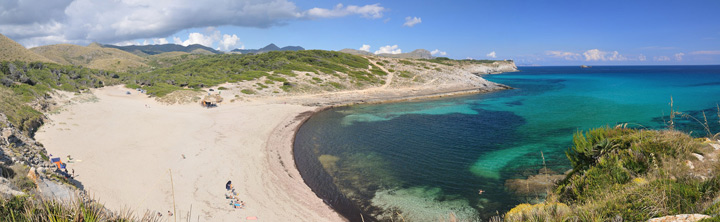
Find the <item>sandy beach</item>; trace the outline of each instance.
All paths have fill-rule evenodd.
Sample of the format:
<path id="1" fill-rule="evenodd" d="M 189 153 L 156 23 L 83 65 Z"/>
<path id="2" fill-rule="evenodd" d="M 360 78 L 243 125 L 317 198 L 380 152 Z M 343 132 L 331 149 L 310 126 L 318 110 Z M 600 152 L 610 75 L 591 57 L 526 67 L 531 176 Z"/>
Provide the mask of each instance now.
<path id="1" fill-rule="evenodd" d="M 91 90 L 95 99 L 66 105 L 61 112 L 48 115 L 50 120 L 37 132 L 36 139 L 45 146 L 49 154 L 67 161 L 69 154 L 73 160 L 68 162 L 68 169 L 73 170 L 88 195 L 116 211 L 131 211 L 138 215 L 148 212 L 153 214 L 162 213 L 164 219 L 173 219 L 166 212 L 174 210 L 178 219 L 185 220 L 189 217 L 196 220 L 231 221 L 254 219 L 269 221 L 341 221 L 346 220 L 329 207 L 306 186 L 294 164 L 292 146 L 295 132 L 301 123 L 314 112 L 328 106 L 361 103 L 383 102 L 483 92 L 489 89 L 470 85 L 447 85 L 418 88 L 375 88 L 363 90 L 293 96 L 252 98 L 237 102 L 226 102 L 212 109 L 203 108 L 199 104 L 165 105 L 136 91 L 117 86 Z M 245 209 L 234 209 L 226 197 L 225 182 L 232 181 L 240 200 L 246 203 Z M 233 98 L 233 93 L 224 93 L 222 97 Z M 503 88 L 494 86 L 490 90 Z"/>
<path id="2" fill-rule="evenodd" d="M 280 163 L 293 163 L 291 156 L 291 146 L 281 147 L 269 147 L 268 141 L 272 140 L 273 146 L 287 142 L 292 143 L 293 128 L 300 123 L 295 118 L 298 114 L 316 109 L 312 107 L 294 105 L 249 103 L 228 104 L 214 109 L 205 109 L 196 104 L 186 105 L 161 105 L 141 94 L 125 95 L 126 90 L 119 87 L 109 87 L 92 91 L 100 100 L 68 106 L 66 111 L 50 116 L 52 121 L 44 126 L 36 137 L 47 149 L 49 153 L 66 161 L 69 154 L 75 160 L 67 164 L 90 195 L 113 210 L 133 210 L 138 215 L 147 210 L 160 212 L 167 218 L 167 211 L 172 211 L 174 201 L 177 217 L 184 220 L 190 212 L 193 219 L 220 221 L 235 221 L 249 217 L 256 217 L 265 221 L 342 221 L 341 217 L 323 203 L 303 182 L 294 165 L 284 166 Z M 225 182 L 232 181 L 241 200 L 247 203 L 246 209 L 233 209 L 225 197 Z M 279 130 L 279 134 L 270 134 L 279 127 L 292 130 Z"/>

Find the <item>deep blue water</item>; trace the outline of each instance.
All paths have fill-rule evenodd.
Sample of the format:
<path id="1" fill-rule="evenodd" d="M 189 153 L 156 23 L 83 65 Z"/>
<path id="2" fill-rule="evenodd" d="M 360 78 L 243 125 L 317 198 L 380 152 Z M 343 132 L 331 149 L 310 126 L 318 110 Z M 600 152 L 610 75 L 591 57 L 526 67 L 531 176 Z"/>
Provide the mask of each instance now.
<path id="1" fill-rule="evenodd" d="M 572 134 L 580 130 L 626 123 L 631 127 L 656 129 L 667 128 L 671 97 L 674 110 L 693 116 L 703 122 L 703 110 L 714 134 L 720 131 L 717 106 L 720 101 L 720 66 L 623 66 L 619 67 L 594 67 L 587 69 L 576 67 L 521 67 L 519 72 L 485 76 L 489 80 L 510 86 L 514 89 L 484 94 L 411 102 L 373 105 L 359 105 L 332 109 L 317 114 L 305 123 L 298 132 L 295 142 L 296 161 L 306 181 L 319 193 L 327 193 L 330 197 L 329 202 L 339 209 L 357 207 L 367 214 L 382 219 L 381 213 L 403 212 L 405 220 L 438 220 L 452 212 L 462 218 L 486 218 L 503 212 L 522 202 L 542 198 L 541 195 L 518 195 L 505 188 L 505 180 L 536 174 L 545 159 L 547 167 L 558 173 L 570 169 L 564 151 L 571 146 Z M 689 117 L 675 120 L 675 127 L 698 136 L 706 135 L 701 125 Z M 478 188 L 486 191 L 478 196 Z M 340 200 L 351 200 L 347 204 Z"/>

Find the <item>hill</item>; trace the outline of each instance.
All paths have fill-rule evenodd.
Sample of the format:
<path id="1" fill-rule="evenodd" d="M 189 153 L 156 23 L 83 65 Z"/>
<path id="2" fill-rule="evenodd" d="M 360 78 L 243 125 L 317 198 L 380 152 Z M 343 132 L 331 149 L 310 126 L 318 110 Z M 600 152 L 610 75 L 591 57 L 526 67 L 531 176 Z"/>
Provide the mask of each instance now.
<path id="1" fill-rule="evenodd" d="M 428 50 L 422 49 L 418 49 L 408 53 L 392 54 L 385 53 L 381 54 L 374 54 L 370 52 L 359 50 L 346 48 L 339 51 L 346 53 L 356 55 L 363 55 L 368 56 L 373 55 L 383 57 L 393 58 L 416 59 L 431 59 L 433 58 L 432 54 Z"/>
<path id="2" fill-rule="evenodd" d="M 396 58 L 417 59 L 432 59 L 433 57 L 430 51 L 423 49 L 417 49 L 413 51 L 408 53 L 392 54 L 378 54 L 379 56 L 392 58 Z"/>
<path id="3" fill-rule="evenodd" d="M 369 56 L 376 55 L 370 52 L 359 50 L 347 48 L 345 49 L 340 50 L 340 52 L 356 55 L 360 55 Z"/>
<path id="4" fill-rule="evenodd" d="M 125 46 L 107 45 L 103 45 L 103 47 L 110 48 L 114 48 L 118 49 L 138 55 L 154 55 L 169 52 L 184 52 L 198 54 L 222 54 L 222 52 L 199 44 L 195 44 L 186 46 L 175 44 L 163 44 L 159 45 L 135 45 Z"/>
<path id="5" fill-rule="evenodd" d="M 52 62 L 52 61 L 27 49 L 18 43 L 7 37 L 1 34 L 0 35 L 0 61 L 18 61 L 31 62 L 35 61 L 46 62 Z"/>
<path id="6" fill-rule="evenodd" d="M 286 46 L 281 48 L 272 43 L 260 49 L 235 49 L 230 52 L 235 52 L 243 54 L 252 54 L 250 53 L 256 54 L 269 52 L 274 51 L 297 51 L 306 50 L 302 47 L 298 46 Z"/>
<path id="7" fill-rule="evenodd" d="M 30 50 L 47 58 L 57 63 L 67 65 L 77 65 L 95 69 L 122 71 L 126 71 L 130 69 L 146 66 L 146 59 L 133 54 L 118 49 L 101 47 L 100 45 L 95 43 L 88 46 L 81 46 L 69 44 L 61 44 L 36 47 Z"/>

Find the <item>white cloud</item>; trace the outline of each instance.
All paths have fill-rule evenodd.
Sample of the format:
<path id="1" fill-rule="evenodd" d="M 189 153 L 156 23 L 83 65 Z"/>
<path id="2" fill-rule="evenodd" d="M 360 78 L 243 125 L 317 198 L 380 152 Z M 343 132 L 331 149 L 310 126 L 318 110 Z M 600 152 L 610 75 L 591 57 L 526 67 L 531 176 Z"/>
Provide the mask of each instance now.
<path id="1" fill-rule="evenodd" d="M 464 59 L 469 60 L 473 60 L 475 59 L 471 57 L 467 57 Z"/>
<path id="2" fill-rule="evenodd" d="M 153 40 L 153 44 L 167 44 L 169 43 L 167 39 L 165 38 L 154 38 Z"/>
<path id="3" fill-rule="evenodd" d="M 493 51 L 485 55 L 488 57 L 491 58 L 498 58 L 496 57 L 496 53 L 497 52 Z"/>
<path id="4" fill-rule="evenodd" d="M 195 44 L 199 44 L 204 46 L 211 47 L 213 46 L 214 38 L 215 37 L 211 36 L 205 35 L 201 33 L 194 32 L 189 34 L 188 39 L 182 42 L 181 45 L 186 46 L 192 45 Z"/>
<path id="5" fill-rule="evenodd" d="M 331 9 L 315 8 L 304 11 L 300 9 L 290 0 L 209 0 L 200 2 L 193 0 L 158 0 L 150 1 L 128 0 L 103 1 L 89 0 L 1 0 L 0 8 L 0 32 L 26 46 L 62 43 L 87 44 L 91 42 L 111 43 L 132 40 L 158 38 L 165 37 L 186 29 L 214 26 L 231 26 L 265 28 L 285 24 L 291 20 L 340 17 L 354 15 L 370 18 L 381 18 L 386 9 L 378 4 L 358 6 L 354 5 L 343 6 L 339 5 Z"/>
<path id="6" fill-rule="evenodd" d="M 677 61 L 682 61 L 683 57 L 685 54 L 683 53 L 676 53 L 674 56 Z"/>
<path id="7" fill-rule="evenodd" d="M 330 9 L 318 8 L 313 8 L 306 11 L 303 15 L 310 18 L 323 18 L 342 17 L 354 14 L 357 14 L 367 18 L 372 18 L 374 19 L 383 17 L 383 13 L 386 9 L 378 4 L 368 5 L 363 6 L 349 5 L 345 7 L 341 4 L 337 4 L 334 8 Z"/>
<path id="8" fill-rule="evenodd" d="M 641 61 L 646 61 L 647 59 L 645 55 L 641 54 L 638 56 L 638 60 Z"/>
<path id="9" fill-rule="evenodd" d="M 657 56 L 652 58 L 654 59 L 652 60 L 657 61 L 670 61 L 670 58 L 666 56 Z"/>
<path id="10" fill-rule="evenodd" d="M 552 57 L 563 58 L 566 60 L 577 60 L 580 58 L 580 54 L 571 52 L 557 51 L 546 51 L 546 55 L 548 55 Z"/>
<path id="11" fill-rule="evenodd" d="M 370 47 L 372 46 L 363 44 L 361 48 L 358 49 L 361 51 L 371 52 L 370 51 Z"/>
<path id="12" fill-rule="evenodd" d="M 222 38 L 218 44 L 221 51 L 229 51 L 234 49 L 237 48 L 237 45 L 240 44 L 238 36 L 234 34 L 233 35 L 223 34 Z"/>
<path id="13" fill-rule="evenodd" d="M 379 47 L 381 48 L 373 53 L 376 54 L 398 54 L 402 53 L 401 49 L 398 48 L 398 45 L 391 45 L 393 46 L 388 45 L 387 46 Z"/>
<path id="14" fill-rule="evenodd" d="M 688 54 L 692 55 L 720 55 L 720 50 L 716 51 L 695 51 Z"/>
<path id="15" fill-rule="evenodd" d="M 446 56 L 447 54 L 446 52 L 442 51 L 438 50 L 440 49 L 436 49 L 432 51 L 431 50 L 431 55 L 433 55 Z"/>
<path id="16" fill-rule="evenodd" d="M 586 61 L 625 61 L 628 59 L 627 58 L 621 55 L 620 55 L 618 51 L 609 52 L 603 51 L 598 50 L 600 49 L 591 49 L 583 53 L 584 56 Z"/>
<path id="17" fill-rule="evenodd" d="M 404 22 L 403 26 L 412 27 L 416 25 L 416 24 L 420 24 L 422 22 L 421 18 L 417 17 L 409 17 L 409 16 L 405 18 L 405 24 Z"/>

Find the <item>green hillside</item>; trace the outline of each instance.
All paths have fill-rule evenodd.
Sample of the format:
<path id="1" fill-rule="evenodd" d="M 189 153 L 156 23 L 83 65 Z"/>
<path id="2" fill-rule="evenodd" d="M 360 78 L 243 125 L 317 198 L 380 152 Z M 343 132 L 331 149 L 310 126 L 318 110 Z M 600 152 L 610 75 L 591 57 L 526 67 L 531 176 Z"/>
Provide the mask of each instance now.
<path id="1" fill-rule="evenodd" d="M 288 85 L 293 84 L 285 78 L 297 75 L 294 71 L 316 73 L 314 74 L 341 76 L 346 79 L 347 83 L 359 85 L 383 83 L 381 76 L 388 75 L 378 69 L 374 71 L 368 71 L 370 64 L 368 60 L 362 57 L 338 52 L 315 50 L 307 50 L 305 51 L 278 51 L 252 55 L 231 54 L 202 56 L 182 62 L 176 65 L 130 76 L 122 81 L 146 86 L 149 94 L 161 96 L 178 89 L 187 88 L 200 88 L 213 86 L 224 83 L 252 80 L 265 77 L 273 81 L 284 82 Z"/>

